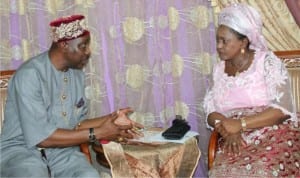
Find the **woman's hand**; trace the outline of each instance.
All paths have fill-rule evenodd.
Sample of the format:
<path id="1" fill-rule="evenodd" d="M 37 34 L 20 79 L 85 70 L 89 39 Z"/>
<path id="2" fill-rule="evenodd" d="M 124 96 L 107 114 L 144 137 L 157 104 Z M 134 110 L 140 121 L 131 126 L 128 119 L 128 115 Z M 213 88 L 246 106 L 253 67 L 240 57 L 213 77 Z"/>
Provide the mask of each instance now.
<path id="1" fill-rule="evenodd" d="M 240 120 L 235 119 L 231 118 L 227 118 L 229 119 L 225 119 L 220 122 L 216 123 L 215 126 L 216 131 L 220 133 L 223 138 L 225 138 L 229 135 L 239 133 L 241 130 L 242 129 Z"/>
<path id="2" fill-rule="evenodd" d="M 240 150 L 244 147 L 246 146 L 246 143 L 243 139 L 240 132 L 237 133 L 228 135 L 224 140 L 225 140 L 223 149 L 224 153 L 227 153 L 229 155 L 233 155 L 237 156 L 240 155 Z"/>

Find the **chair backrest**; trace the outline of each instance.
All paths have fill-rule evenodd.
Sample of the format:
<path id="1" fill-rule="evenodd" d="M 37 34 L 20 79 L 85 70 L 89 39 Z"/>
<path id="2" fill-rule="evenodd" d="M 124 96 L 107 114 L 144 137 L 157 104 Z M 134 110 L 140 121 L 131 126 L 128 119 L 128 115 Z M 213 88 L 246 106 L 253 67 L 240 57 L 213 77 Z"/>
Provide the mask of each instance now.
<path id="1" fill-rule="evenodd" d="M 276 56 L 283 60 L 284 64 L 285 63 L 288 70 L 289 74 L 291 78 L 292 92 L 295 101 L 296 107 L 296 109 L 299 115 L 300 111 L 300 50 L 294 50 L 292 51 L 276 51 L 274 52 Z"/>
<path id="2" fill-rule="evenodd" d="M 16 70 L 7 70 L 5 71 L 0 71 L 0 134 L 1 132 L 3 123 L 4 115 L 4 111 L 7 93 L 8 82 L 10 78 L 11 78 L 15 71 Z"/>

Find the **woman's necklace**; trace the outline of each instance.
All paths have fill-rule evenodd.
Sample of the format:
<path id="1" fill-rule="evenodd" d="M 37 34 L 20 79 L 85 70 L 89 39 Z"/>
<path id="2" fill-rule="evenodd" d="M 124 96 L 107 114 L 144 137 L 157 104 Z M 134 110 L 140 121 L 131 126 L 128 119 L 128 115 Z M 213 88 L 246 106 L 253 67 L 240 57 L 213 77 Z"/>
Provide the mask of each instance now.
<path id="1" fill-rule="evenodd" d="M 247 53 L 246 62 L 245 62 L 241 65 L 238 67 L 235 66 L 237 65 L 233 65 L 236 69 L 237 67 L 236 73 L 235 71 L 235 76 L 239 76 L 242 70 L 249 64 L 250 60 L 250 53 Z"/>

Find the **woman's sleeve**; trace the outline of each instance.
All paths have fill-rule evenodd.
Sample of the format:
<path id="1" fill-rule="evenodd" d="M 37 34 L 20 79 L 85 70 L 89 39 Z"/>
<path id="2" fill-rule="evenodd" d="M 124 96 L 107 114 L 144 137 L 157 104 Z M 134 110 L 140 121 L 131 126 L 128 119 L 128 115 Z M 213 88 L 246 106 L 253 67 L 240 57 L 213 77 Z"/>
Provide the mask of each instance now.
<path id="1" fill-rule="evenodd" d="M 213 126 L 212 128 L 208 123 L 208 115 L 216 110 L 215 107 L 213 97 L 213 90 L 211 89 L 209 89 L 206 94 L 204 98 L 204 102 L 203 106 L 204 104 L 205 117 L 206 119 L 205 120 L 207 128 L 211 129 L 212 130 L 213 130 Z"/>
<path id="2" fill-rule="evenodd" d="M 289 118 L 296 123 L 297 123 L 296 111 L 291 89 L 291 84 L 288 72 L 283 62 L 276 56 L 271 52 L 270 52 L 266 55 L 264 63 L 264 76 L 266 81 L 267 87 L 268 96 L 271 100 L 270 108 L 271 107 L 276 108 L 281 110 L 284 114 L 292 116 Z"/>
<path id="3" fill-rule="evenodd" d="M 210 85 L 207 90 L 206 93 L 205 98 L 204 96 L 203 106 L 205 114 L 205 121 L 207 128 L 208 128 L 212 130 L 215 129 L 209 125 L 207 121 L 208 119 L 208 115 L 211 113 L 216 111 L 214 100 L 214 96 L 213 89 L 215 80 L 214 80 L 216 73 L 217 67 L 215 66 L 213 70 L 212 77 L 211 75 L 210 81 Z"/>

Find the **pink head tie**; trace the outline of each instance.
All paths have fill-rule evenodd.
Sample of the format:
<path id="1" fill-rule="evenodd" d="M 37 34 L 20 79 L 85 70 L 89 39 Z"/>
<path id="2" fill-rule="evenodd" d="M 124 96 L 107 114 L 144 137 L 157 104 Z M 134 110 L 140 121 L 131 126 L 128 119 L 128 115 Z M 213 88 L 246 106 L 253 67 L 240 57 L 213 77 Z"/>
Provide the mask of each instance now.
<path id="1" fill-rule="evenodd" d="M 220 13 L 218 17 L 218 25 L 224 25 L 248 37 L 248 38 L 250 42 L 250 49 L 252 49 L 260 51 L 265 51 L 268 49 L 266 44 L 265 39 L 262 34 L 262 21 L 260 15 L 257 10 L 250 6 L 245 4 L 239 3 L 237 4 L 233 4 L 229 6 L 224 8 Z"/>
<path id="2" fill-rule="evenodd" d="M 52 34 L 53 41 L 56 42 L 72 40 L 73 39 L 78 38 L 87 34 L 89 34 L 85 21 L 85 17 L 82 15 L 70 15 L 72 16 L 62 17 L 57 19 L 51 22 L 50 23 L 51 30 Z"/>

